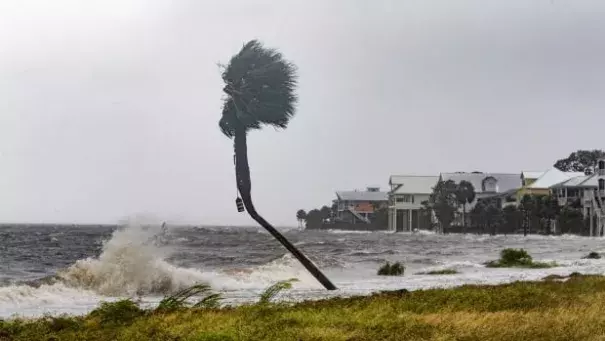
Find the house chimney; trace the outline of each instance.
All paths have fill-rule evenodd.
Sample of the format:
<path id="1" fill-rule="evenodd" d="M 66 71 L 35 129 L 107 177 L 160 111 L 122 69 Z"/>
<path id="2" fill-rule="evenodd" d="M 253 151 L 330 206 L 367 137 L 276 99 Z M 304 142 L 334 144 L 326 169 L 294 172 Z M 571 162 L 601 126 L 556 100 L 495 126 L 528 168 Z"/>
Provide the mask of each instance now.
<path id="1" fill-rule="evenodd" d="M 584 171 L 584 174 L 587 175 L 592 175 L 593 173 L 593 169 L 590 167 L 586 167 Z"/>

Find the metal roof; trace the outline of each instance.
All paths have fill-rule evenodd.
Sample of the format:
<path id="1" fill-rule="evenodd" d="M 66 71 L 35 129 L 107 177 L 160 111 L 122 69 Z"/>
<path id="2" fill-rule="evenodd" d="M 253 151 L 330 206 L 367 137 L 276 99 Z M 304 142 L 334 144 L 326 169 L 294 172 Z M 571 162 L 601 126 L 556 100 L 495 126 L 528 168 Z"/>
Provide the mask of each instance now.
<path id="1" fill-rule="evenodd" d="M 597 187 L 598 183 L 597 176 L 594 174 L 590 175 L 586 175 L 578 176 L 551 186 L 551 188 L 574 187 Z"/>
<path id="2" fill-rule="evenodd" d="M 463 181 L 467 181 L 471 183 L 475 189 L 475 193 L 483 193 L 482 186 L 485 179 L 490 177 L 495 179 L 497 184 L 497 193 L 507 192 L 511 190 L 521 188 L 522 184 L 520 173 L 442 173 L 440 178 L 444 181 L 451 180 L 457 183 Z"/>
<path id="3" fill-rule="evenodd" d="M 588 179 L 589 176 L 583 175 L 585 176 L 580 176 L 572 178 L 554 185 L 551 187 L 576 187 L 580 185 L 583 182 Z"/>
<path id="4" fill-rule="evenodd" d="M 582 172 L 564 172 L 558 169 L 553 167 L 547 171 L 534 182 L 527 188 L 541 188 L 543 189 L 552 187 L 554 185 L 575 177 L 583 176 L 585 174 Z"/>
<path id="5" fill-rule="evenodd" d="M 364 191 L 336 191 L 336 195 L 339 200 L 356 201 L 388 201 L 388 192 Z"/>
<path id="6" fill-rule="evenodd" d="M 389 183 L 393 186 L 397 186 L 396 187 L 393 192 L 395 194 L 428 194 L 432 193 L 434 187 L 439 180 L 439 176 L 431 176 L 409 175 L 394 175 L 390 177 Z"/>

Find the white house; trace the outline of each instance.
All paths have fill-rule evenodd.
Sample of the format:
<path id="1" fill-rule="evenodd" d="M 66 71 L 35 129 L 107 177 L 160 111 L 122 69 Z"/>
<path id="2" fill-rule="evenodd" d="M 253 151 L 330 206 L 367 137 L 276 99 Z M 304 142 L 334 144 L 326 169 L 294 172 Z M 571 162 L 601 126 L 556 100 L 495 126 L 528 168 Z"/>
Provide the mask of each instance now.
<path id="1" fill-rule="evenodd" d="M 420 209 L 421 211 L 423 201 L 428 201 L 434 187 L 439 179 L 438 176 L 399 175 L 392 175 L 389 180 L 390 189 L 389 194 L 389 230 L 400 231 L 410 231 L 421 228 Z"/>
<path id="2" fill-rule="evenodd" d="M 581 207 L 585 218 L 591 217 L 590 222 L 590 236 L 603 236 L 605 232 L 605 158 L 598 161 L 597 166 L 592 174 L 581 175 L 551 186 L 551 191 L 558 199 L 560 205 L 570 205 L 576 203 Z"/>

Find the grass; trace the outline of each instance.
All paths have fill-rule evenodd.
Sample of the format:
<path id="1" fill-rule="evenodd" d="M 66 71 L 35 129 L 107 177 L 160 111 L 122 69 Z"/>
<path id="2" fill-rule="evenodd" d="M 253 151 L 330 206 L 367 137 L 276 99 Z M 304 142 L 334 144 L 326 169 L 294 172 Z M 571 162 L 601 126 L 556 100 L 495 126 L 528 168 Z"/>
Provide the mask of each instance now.
<path id="1" fill-rule="evenodd" d="M 444 269 L 440 270 L 436 270 L 424 272 L 420 272 L 416 274 L 418 275 L 445 275 L 458 274 L 459 272 L 455 269 Z"/>
<path id="2" fill-rule="evenodd" d="M 500 260 L 490 261 L 484 265 L 489 268 L 520 268 L 537 269 L 550 268 L 558 266 L 555 262 L 546 263 L 544 262 L 535 262 L 532 257 L 528 254 L 526 250 L 522 249 L 512 249 L 510 248 L 501 250 Z"/>
<path id="3" fill-rule="evenodd" d="M 385 264 L 381 266 L 377 272 L 377 275 L 386 276 L 399 276 L 403 275 L 405 270 L 405 266 L 398 262 L 392 264 L 388 262 L 385 263 Z"/>
<path id="4" fill-rule="evenodd" d="M 243 340 L 349 340 L 353 341 L 396 340 L 464 340 L 468 341 L 533 340 L 540 341 L 553 340 L 586 341 L 605 339 L 605 277 L 574 274 L 565 281 L 523 282 L 494 286 L 467 285 L 451 289 L 437 289 L 409 292 L 402 291 L 382 293 L 363 297 L 339 298 L 293 304 L 268 303 L 226 308 L 178 309 L 171 311 L 140 311 L 133 308 L 133 303 L 106 303 L 102 311 L 128 317 L 119 324 L 114 320 L 109 321 L 100 313 L 91 313 L 83 317 L 47 317 L 30 321 L 22 320 L 0 321 L 0 341 L 73 340 L 160 340 L 164 341 Z"/>

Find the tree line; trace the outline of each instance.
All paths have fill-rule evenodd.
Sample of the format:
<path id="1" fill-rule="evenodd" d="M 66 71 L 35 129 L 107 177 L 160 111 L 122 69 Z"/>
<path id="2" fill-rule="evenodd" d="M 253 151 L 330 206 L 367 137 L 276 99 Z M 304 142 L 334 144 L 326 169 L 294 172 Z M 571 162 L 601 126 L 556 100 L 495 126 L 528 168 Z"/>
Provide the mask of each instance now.
<path id="1" fill-rule="evenodd" d="M 525 235 L 533 233 L 544 234 L 576 234 L 585 235 L 589 233 L 590 219 L 584 219 L 580 202 L 576 201 L 570 205 L 560 206 L 557 198 L 551 195 L 524 195 L 519 204 L 513 203 L 500 203 L 489 198 L 478 200 L 467 216 L 459 211 L 460 202 L 456 197 L 456 189 L 461 185 L 446 181 L 435 186 L 435 191 L 425 206 L 433 212 L 438 224 L 432 226 L 434 230 L 445 233 L 455 232 L 489 234 L 514 234 L 521 233 Z M 442 189 L 453 189 L 449 194 Z M 460 218 L 458 225 L 454 224 L 456 218 Z"/>
<path id="2" fill-rule="evenodd" d="M 319 209 L 313 209 L 308 212 L 302 209 L 298 210 L 296 216 L 300 228 L 304 224 L 306 228 L 319 228 L 323 224 L 328 222 L 336 216 L 336 206 L 329 207 L 324 205 Z"/>

